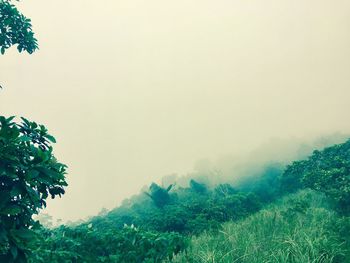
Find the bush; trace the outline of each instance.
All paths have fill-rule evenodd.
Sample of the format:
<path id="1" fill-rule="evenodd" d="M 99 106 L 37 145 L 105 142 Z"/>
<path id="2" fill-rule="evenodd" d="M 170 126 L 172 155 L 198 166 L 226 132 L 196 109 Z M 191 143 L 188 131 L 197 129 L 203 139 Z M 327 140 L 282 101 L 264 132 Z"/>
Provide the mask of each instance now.
<path id="1" fill-rule="evenodd" d="M 67 262 L 156 262 L 160 262 L 166 259 L 170 259 L 186 247 L 187 243 L 186 239 L 182 236 L 176 233 L 162 233 L 142 230 L 133 226 L 126 226 L 121 229 L 107 229 L 103 232 L 94 229 L 93 225 L 89 224 L 74 228 L 61 227 L 52 231 L 42 229 L 41 233 L 44 237 L 38 249 L 34 251 L 30 259 L 31 263 L 48 262 L 56 263 Z"/>
<path id="2" fill-rule="evenodd" d="M 338 211 L 345 214 L 350 214 L 350 139 L 347 142 L 329 147 L 321 151 L 314 151 L 312 155 L 306 160 L 295 162 L 287 168 L 282 177 L 282 189 L 289 191 L 294 191 L 303 187 L 307 187 L 325 193 L 337 206 Z"/>
<path id="3" fill-rule="evenodd" d="M 67 184 L 65 180 L 65 174 L 66 166 L 58 162 L 54 156 L 49 142 L 55 142 L 55 139 L 47 133 L 47 129 L 43 125 L 39 125 L 22 118 L 22 123 L 18 124 L 13 121 L 14 117 L 6 118 L 0 115 L 0 224 L 0 262 L 20 262 L 25 261 L 26 255 L 29 251 L 32 242 L 35 237 L 34 231 L 32 229 L 36 225 L 32 217 L 33 214 L 37 214 L 40 209 L 46 206 L 46 200 L 50 194 L 52 199 L 65 193 L 64 188 Z"/>
<path id="4" fill-rule="evenodd" d="M 177 255 L 172 262 L 194 262 L 198 263 L 221 262 L 259 263 L 264 262 L 286 263 L 291 262 L 319 262 L 328 263 L 335 262 L 339 263 L 347 261 L 346 253 L 349 252 L 349 247 L 345 245 L 339 233 L 329 229 L 332 223 L 339 220 L 339 215 L 323 206 L 327 204 L 324 199 L 320 198 L 317 194 L 308 192 L 302 192 L 283 200 L 276 205 L 272 206 L 236 223 L 232 222 L 224 224 L 223 228 L 218 234 L 204 233 L 197 237 L 192 237 L 190 246 L 187 252 Z"/>

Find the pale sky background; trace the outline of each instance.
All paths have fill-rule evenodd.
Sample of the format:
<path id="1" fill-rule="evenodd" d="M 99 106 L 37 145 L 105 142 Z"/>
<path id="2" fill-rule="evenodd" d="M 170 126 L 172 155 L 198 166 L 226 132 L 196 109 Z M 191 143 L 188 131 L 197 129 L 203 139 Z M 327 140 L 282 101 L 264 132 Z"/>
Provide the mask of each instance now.
<path id="1" fill-rule="evenodd" d="M 20 54 L 13 48 L 0 58 L 0 82 L 4 89 L 0 91 L 0 113 L 7 116 L 14 115 L 23 116 L 46 125 L 58 142 L 54 147 L 57 158 L 69 166 L 67 193 L 60 199 L 49 202 L 47 211 L 56 218 L 74 220 L 98 213 L 102 207 L 113 208 L 124 198 L 138 192 L 142 186 L 171 173 L 183 174 L 192 170 L 195 162 L 202 158 L 214 159 L 227 154 L 248 152 L 271 138 L 312 137 L 338 132 L 349 132 L 350 94 L 350 0 L 221 0 L 217 1 L 163 0 L 110 0 L 100 1 L 78 0 L 70 1 L 24 0 L 17 5 L 24 14 L 31 18 L 41 49 L 32 55 Z"/>

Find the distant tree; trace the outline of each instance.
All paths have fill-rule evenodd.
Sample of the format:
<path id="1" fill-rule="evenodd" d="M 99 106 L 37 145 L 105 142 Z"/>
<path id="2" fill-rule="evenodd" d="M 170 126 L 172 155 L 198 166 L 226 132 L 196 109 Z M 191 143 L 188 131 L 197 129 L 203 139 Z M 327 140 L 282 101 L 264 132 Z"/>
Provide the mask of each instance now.
<path id="1" fill-rule="evenodd" d="M 161 208 L 162 207 L 170 202 L 171 198 L 170 199 L 169 191 L 172 189 L 173 185 L 168 186 L 166 189 L 161 187 L 158 185 L 154 183 L 153 182 L 149 188 L 149 192 L 145 192 L 145 194 L 151 198 L 156 206 Z"/>
<path id="2" fill-rule="evenodd" d="M 53 154 L 53 149 L 50 143 L 55 143 L 55 139 L 47 133 L 47 129 L 43 126 L 23 118 L 21 123 L 14 122 L 14 117 L 6 118 L 0 115 L 0 262 L 25 262 L 31 247 L 31 242 L 35 237 L 33 229 L 37 225 L 32 216 L 38 213 L 39 209 L 46 207 L 46 200 L 49 195 L 53 198 L 60 196 L 65 193 L 64 187 L 68 185 L 65 180 L 66 165 L 58 162 Z"/>
<path id="3" fill-rule="evenodd" d="M 215 187 L 214 191 L 217 196 L 222 197 L 226 197 L 233 194 L 237 193 L 237 190 L 233 188 L 230 184 L 226 183 L 222 183 L 224 184 L 219 184 L 219 185 Z"/>
<path id="4" fill-rule="evenodd" d="M 11 0 L 0 0 L 0 53 L 4 54 L 7 49 L 14 45 L 17 45 L 17 49 L 19 52 L 26 51 L 31 54 L 38 48 L 37 40 L 34 36 L 32 29 L 31 20 L 27 18 L 21 13 L 18 10 L 11 2 Z"/>
<path id="5" fill-rule="evenodd" d="M 203 194 L 207 192 L 208 189 L 207 189 L 206 185 L 198 182 L 192 179 L 190 181 L 190 188 L 195 192 L 200 193 L 198 194 Z"/>
<path id="6" fill-rule="evenodd" d="M 281 178 L 281 185 L 282 191 L 286 192 L 291 193 L 295 192 L 304 187 L 302 180 L 305 172 L 308 166 L 308 164 L 307 160 L 302 160 L 300 161 L 294 161 L 292 164 L 288 165 L 283 174 Z"/>
<path id="7" fill-rule="evenodd" d="M 282 189 L 293 190 L 303 187 L 308 187 L 314 190 L 322 192 L 329 197 L 336 203 L 339 210 L 344 213 L 350 214 L 350 139 L 347 142 L 326 148 L 321 151 L 317 150 L 306 160 L 295 162 L 287 168 L 282 177 Z"/>

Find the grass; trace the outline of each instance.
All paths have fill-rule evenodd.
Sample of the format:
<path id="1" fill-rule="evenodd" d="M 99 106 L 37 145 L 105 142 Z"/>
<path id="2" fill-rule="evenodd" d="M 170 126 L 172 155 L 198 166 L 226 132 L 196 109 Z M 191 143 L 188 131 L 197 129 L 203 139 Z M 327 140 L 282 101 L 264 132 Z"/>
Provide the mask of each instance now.
<path id="1" fill-rule="evenodd" d="M 186 262 L 211 263 L 235 262 L 240 263 L 260 263 L 264 262 L 287 263 L 305 263 L 350 262 L 347 256 L 349 249 L 343 239 L 337 232 L 332 230 L 332 226 L 340 219 L 338 215 L 328 207 L 325 198 L 310 191 L 302 191 L 281 200 L 277 203 L 239 222 L 231 222 L 224 224 L 221 231 L 215 235 L 207 233 L 192 238 L 190 248 L 174 258 L 173 262 L 182 263 Z"/>

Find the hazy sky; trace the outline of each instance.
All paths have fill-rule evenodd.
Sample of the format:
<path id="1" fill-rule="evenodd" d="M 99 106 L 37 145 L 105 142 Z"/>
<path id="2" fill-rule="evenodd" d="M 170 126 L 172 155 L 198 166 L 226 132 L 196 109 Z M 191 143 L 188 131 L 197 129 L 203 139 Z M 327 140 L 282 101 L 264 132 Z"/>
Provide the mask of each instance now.
<path id="1" fill-rule="evenodd" d="M 67 194 L 62 198 L 49 202 L 47 211 L 58 218 L 75 220 L 98 212 L 103 207 L 112 208 L 124 198 L 137 192 L 142 186 L 167 174 L 176 173 L 182 174 L 191 171 L 196 160 L 203 158 L 213 159 L 226 154 L 249 151 L 273 137 L 309 137 L 336 132 L 349 132 L 350 94 L 350 1 L 344 0 L 223 0 L 219 1 L 159 0 L 109 0 L 101 1 L 79 0 L 70 1 L 24 0 L 17 5 L 24 14 L 31 18 L 41 49 L 33 55 L 17 54 L 15 47 L 0 57 L 0 81 L 4 89 L 0 91 L 0 114 L 5 115 L 18 115 L 45 124 L 58 141 L 54 148 L 57 158 L 69 166 Z"/>

